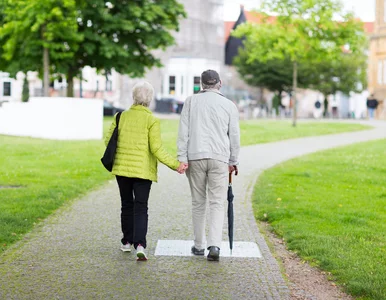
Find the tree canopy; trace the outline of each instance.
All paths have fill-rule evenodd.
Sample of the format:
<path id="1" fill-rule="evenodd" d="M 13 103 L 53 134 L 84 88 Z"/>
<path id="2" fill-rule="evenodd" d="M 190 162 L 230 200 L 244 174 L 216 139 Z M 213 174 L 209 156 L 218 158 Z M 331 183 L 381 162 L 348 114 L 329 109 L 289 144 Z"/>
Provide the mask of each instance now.
<path id="1" fill-rule="evenodd" d="M 283 91 L 290 93 L 292 92 L 293 74 L 292 70 L 293 66 L 291 61 L 289 58 L 281 59 L 273 59 L 265 61 L 259 60 L 248 61 L 249 56 L 248 54 L 254 50 L 249 48 L 250 44 L 246 43 L 243 48 L 239 50 L 238 54 L 233 61 L 233 63 L 241 76 L 245 82 L 252 86 L 268 88 L 268 90 L 279 93 Z M 307 88 L 311 83 L 311 78 L 310 78 L 307 70 L 298 73 L 298 84 L 302 87 Z M 301 65 L 302 70 L 308 65 Z"/>
<path id="2" fill-rule="evenodd" d="M 155 55 L 154 50 L 163 49 L 175 43 L 171 31 L 179 29 L 179 20 L 186 16 L 183 7 L 177 0 L 138 0 L 134 1 L 124 0 L 56 0 L 5 0 L 6 4 L 5 19 L 0 28 L 0 54 L 4 60 L 0 67 L 14 75 L 17 71 L 42 71 L 42 55 L 45 47 L 49 49 L 50 59 L 50 65 L 53 71 L 66 74 L 69 85 L 68 95 L 73 96 L 72 81 L 74 77 L 78 75 L 83 67 L 88 66 L 95 68 L 99 71 L 109 71 L 113 69 L 120 73 L 135 77 L 142 77 L 146 70 L 156 66 L 161 66 L 161 62 Z"/>
<path id="3" fill-rule="evenodd" d="M 45 53 L 45 72 L 48 73 L 49 63 L 50 59 L 54 65 L 62 61 L 67 61 L 73 58 L 74 52 L 77 48 L 78 43 L 82 40 L 81 36 L 77 33 L 76 14 L 75 0 L 60 0 L 55 1 L 49 0 L 5 0 L 3 13 L 4 15 L 0 29 L 0 40 L 2 61 L 0 67 L 14 75 L 19 71 L 38 71 L 42 74 L 43 66 L 43 57 Z M 47 89 L 49 83 L 45 80 L 45 86 Z M 47 73 L 44 79 L 47 79 Z"/>
<path id="4" fill-rule="evenodd" d="M 366 39 L 362 23 L 354 18 L 353 13 L 344 13 L 340 1 L 334 0 L 265 0 L 260 11 L 263 17 L 261 24 L 241 24 L 233 34 L 238 37 L 244 38 L 247 51 L 246 63 L 251 64 L 256 61 L 264 62 L 276 60 L 286 61 L 288 58 L 292 64 L 293 78 L 293 91 L 296 104 L 296 93 L 298 82 L 298 68 L 301 64 L 313 66 L 327 62 L 338 62 L 342 57 L 344 51 L 358 55 L 364 55 L 363 51 Z M 268 13 L 277 16 L 274 23 L 267 21 Z M 296 123 L 296 105 L 293 108 L 294 126 Z"/>
<path id="5" fill-rule="evenodd" d="M 324 62 L 316 62 L 304 69 L 310 82 L 310 87 L 319 91 L 326 96 L 332 94 L 334 94 L 339 91 L 348 95 L 351 92 L 360 92 L 367 86 L 367 59 L 366 55 L 357 55 L 350 53 L 342 53 L 337 59 Z"/>

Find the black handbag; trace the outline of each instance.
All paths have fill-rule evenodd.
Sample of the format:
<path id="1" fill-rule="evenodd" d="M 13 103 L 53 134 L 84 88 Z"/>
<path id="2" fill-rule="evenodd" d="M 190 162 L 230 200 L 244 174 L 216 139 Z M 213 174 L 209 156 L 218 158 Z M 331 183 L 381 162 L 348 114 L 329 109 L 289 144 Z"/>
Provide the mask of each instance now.
<path id="1" fill-rule="evenodd" d="M 107 146 L 103 156 L 101 159 L 101 161 L 104 166 L 107 170 L 111 172 L 114 164 L 114 161 L 117 148 L 118 136 L 118 129 L 121 112 L 119 112 L 116 117 L 116 126 L 110 139 Z"/>

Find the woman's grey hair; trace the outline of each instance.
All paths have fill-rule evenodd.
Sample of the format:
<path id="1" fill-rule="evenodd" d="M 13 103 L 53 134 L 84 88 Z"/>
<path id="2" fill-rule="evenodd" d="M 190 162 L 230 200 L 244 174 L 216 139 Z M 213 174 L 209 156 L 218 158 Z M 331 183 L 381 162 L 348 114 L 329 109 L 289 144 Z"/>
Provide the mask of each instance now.
<path id="1" fill-rule="evenodd" d="M 203 83 L 200 85 L 202 85 L 202 89 L 204 90 L 211 89 L 215 89 L 220 90 L 221 86 L 221 81 L 213 85 L 207 85 Z"/>
<path id="2" fill-rule="evenodd" d="M 141 105 L 147 107 L 149 106 L 151 101 L 153 100 L 154 94 L 154 89 L 151 84 L 145 81 L 141 81 L 134 85 L 132 92 L 133 100 L 134 105 Z"/>

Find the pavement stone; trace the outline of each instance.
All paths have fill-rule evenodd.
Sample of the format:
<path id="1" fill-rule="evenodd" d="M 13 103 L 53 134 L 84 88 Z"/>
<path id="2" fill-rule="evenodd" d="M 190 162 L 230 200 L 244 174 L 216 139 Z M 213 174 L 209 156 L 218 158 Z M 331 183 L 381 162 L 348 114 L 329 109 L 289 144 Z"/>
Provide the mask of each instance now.
<path id="1" fill-rule="evenodd" d="M 250 197 L 258 175 L 264 170 L 289 159 L 317 151 L 363 141 L 386 138 L 386 122 L 364 122 L 376 127 L 371 130 L 290 140 L 252 146 L 242 148 L 240 158 L 240 175 L 234 179 L 235 241 L 255 242 L 259 247 L 263 258 L 242 258 L 222 257 L 219 263 L 208 262 L 204 257 L 181 257 L 153 256 L 158 239 L 192 240 L 192 234 L 190 193 L 186 177 L 161 166 L 159 172 L 159 183 L 153 184 L 149 203 L 148 262 L 136 262 L 134 253 L 124 253 L 119 250 L 120 240 L 120 204 L 118 188 L 116 182 L 112 180 L 99 190 L 93 191 L 83 198 L 63 207 L 39 225 L 19 243 L 4 253 L 0 258 L 0 299 L 276 299 L 290 299 L 289 289 L 277 263 L 259 230 L 253 215 Z M 227 227 L 225 223 L 223 237 L 227 240 Z"/>

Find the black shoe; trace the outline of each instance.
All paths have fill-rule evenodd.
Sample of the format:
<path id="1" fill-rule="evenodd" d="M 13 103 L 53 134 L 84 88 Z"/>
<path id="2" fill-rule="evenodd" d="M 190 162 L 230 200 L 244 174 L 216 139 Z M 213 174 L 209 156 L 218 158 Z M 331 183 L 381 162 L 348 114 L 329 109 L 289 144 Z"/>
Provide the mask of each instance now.
<path id="1" fill-rule="evenodd" d="M 220 248 L 215 246 L 210 246 L 209 248 L 208 246 L 209 253 L 207 257 L 207 260 L 210 261 L 219 261 L 220 253 Z"/>
<path id="2" fill-rule="evenodd" d="M 192 246 L 191 251 L 191 253 L 195 255 L 204 256 L 205 249 L 198 250 L 200 249 L 195 248 L 195 246 Z"/>

